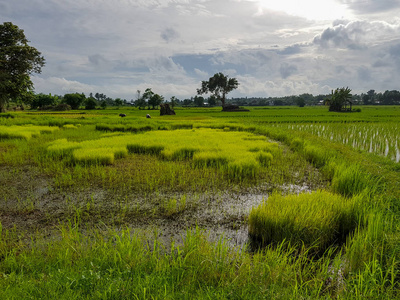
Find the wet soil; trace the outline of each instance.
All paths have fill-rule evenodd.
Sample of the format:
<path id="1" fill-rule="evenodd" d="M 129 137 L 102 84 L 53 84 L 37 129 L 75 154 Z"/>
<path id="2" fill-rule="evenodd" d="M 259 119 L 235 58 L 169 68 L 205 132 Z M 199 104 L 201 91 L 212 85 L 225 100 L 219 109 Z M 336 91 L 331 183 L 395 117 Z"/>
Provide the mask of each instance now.
<path id="1" fill-rule="evenodd" d="M 3 229 L 9 229 L 16 228 L 27 236 L 39 232 L 44 234 L 56 230 L 61 223 L 70 222 L 77 222 L 77 216 L 81 227 L 92 228 L 101 225 L 118 230 L 130 228 L 132 232 L 139 231 L 153 240 L 156 236 L 166 245 L 173 240 L 179 243 L 185 236 L 188 229 L 197 228 L 204 229 L 210 240 L 214 241 L 224 238 L 229 245 L 242 247 L 248 242 L 247 223 L 247 218 L 251 209 L 267 199 L 269 194 L 273 191 L 280 191 L 284 193 L 294 193 L 309 192 L 317 187 L 310 187 L 306 181 L 298 185 L 270 186 L 266 184 L 256 187 L 232 191 L 222 191 L 210 193 L 153 194 L 143 195 L 120 193 L 96 188 L 92 188 L 83 190 L 74 188 L 59 190 L 52 187 L 52 178 L 41 175 L 35 167 L 26 167 L 12 170 L 4 167 L 0 169 L 0 176 L 4 179 L 0 189 L 1 194 L 0 209 L 0 219 Z"/>

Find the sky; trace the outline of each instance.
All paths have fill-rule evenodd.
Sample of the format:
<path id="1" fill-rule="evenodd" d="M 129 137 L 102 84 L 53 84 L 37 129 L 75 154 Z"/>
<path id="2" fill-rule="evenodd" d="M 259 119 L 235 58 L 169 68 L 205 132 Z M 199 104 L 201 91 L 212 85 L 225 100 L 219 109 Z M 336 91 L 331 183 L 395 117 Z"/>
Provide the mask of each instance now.
<path id="1" fill-rule="evenodd" d="M 138 89 L 143 93 L 147 87 L 169 100 L 173 95 L 181 100 L 195 96 L 202 80 L 207 80 L 216 73 L 221 72 L 238 80 L 240 86 L 227 97 L 274 97 L 304 94 L 326 94 L 339 87 L 349 87 L 353 93 L 365 93 L 373 88 L 377 93 L 400 88 L 400 0 L 124 0 L 0 0 L 0 22 L 11 22 L 23 30 L 31 45 L 41 52 L 46 61 L 41 73 L 31 76 L 36 93 L 63 95 L 67 93 L 102 93 L 113 98 L 136 99 Z"/>

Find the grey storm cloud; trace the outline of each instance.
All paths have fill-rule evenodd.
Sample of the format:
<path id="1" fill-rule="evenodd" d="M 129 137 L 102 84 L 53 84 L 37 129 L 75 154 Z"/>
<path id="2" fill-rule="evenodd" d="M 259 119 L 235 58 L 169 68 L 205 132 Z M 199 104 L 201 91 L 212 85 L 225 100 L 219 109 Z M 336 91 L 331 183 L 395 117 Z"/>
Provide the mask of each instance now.
<path id="1" fill-rule="evenodd" d="M 296 65 L 290 64 L 285 62 L 283 63 L 282 63 L 279 70 L 280 70 L 280 73 L 283 79 L 285 79 L 292 75 L 292 74 L 296 73 L 298 69 Z"/>
<path id="2" fill-rule="evenodd" d="M 160 36 L 161 36 L 161 38 L 167 42 L 167 43 L 175 39 L 179 38 L 180 35 L 179 34 L 175 29 L 171 28 L 167 28 L 163 30 Z"/>
<path id="3" fill-rule="evenodd" d="M 366 14 L 366 13 L 370 14 L 384 12 L 397 8 L 398 9 L 400 5 L 400 0 L 370 0 L 366 1 L 354 0 L 341 0 L 341 2 L 348 5 L 355 13 L 362 14 Z"/>

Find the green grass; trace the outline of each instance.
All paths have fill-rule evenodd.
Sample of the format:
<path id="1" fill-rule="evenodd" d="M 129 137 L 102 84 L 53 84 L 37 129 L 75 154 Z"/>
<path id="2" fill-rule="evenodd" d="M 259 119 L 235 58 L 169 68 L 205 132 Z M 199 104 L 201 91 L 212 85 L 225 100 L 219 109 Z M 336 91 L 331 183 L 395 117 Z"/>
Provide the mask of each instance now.
<path id="1" fill-rule="evenodd" d="M 178 108 L 176 116 L 160 117 L 158 112 L 128 108 L 90 111 L 53 112 L 17 111 L 10 117 L 0 118 L 0 218 L 0 299 L 234 299 L 399 299 L 400 251 L 400 176 L 396 141 L 400 114 L 399 107 L 363 107 L 360 113 L 329 113 L 325 107 L 250 107 L 250 113 L 223 113 L 220 108 Z M 223 237 L 214 239 L 193 224 L 215 222 L 229 233 L 236 228 L 249 228 L 249 234 L 264 245 L 260 248 L 234 247 Z M 253 193 L 265 195 L 265 202 L 237 218 L 230 216 L 230 196 L 239 197 Z M 162 239 L 156 225 L 168 226 L 182 234 L 181 239 Z M 314 192 L 290 194 L 289 186 L 305 186 Z M 209 217 L 211 208 L 222 207 L 217 221 Z M 118 113 L 127 113 L 127 118 L 120 118 Z M 205 220 L 195 219 L 200 214 Z"/>

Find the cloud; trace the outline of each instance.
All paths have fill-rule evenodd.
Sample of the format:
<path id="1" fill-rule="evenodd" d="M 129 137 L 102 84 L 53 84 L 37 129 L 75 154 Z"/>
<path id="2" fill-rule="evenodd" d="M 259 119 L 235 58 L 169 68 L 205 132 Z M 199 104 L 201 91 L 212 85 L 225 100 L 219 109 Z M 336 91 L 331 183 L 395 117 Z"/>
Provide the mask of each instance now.
<path id="1" fill-rule="evenodd" d="M 366 1 L 354 0 L 341 0 L 342 3 L 348 5 L 348 7 L 358 14 L 374 14 L 389 11 L 393 9 L 398 9 L 400 4 L 400 0 L 370 0 Z"/>
<path id="2" fill-rule="evenodd" d="M 179 34 L 175 29 L 171 28 L 167 28 L 163 30 L 160 36 L 164 40 L 168 43 L 173 40 L 177 39 L 180 35 Z"/>
<path id="3" fill-rule="evenodd" d="M 368 67 L 364 66 L 359 66 L 357 70 L 358 78 L 360 81 L 370 81 L 372 80 L 371 71 Z"/>
<path id="4" fill-rule="evenodd" d="M 296 65 L 290 64 L 285 62 L 283 63 L 282 63 L 279 70 L 281 75 L 283 79 L 285 79 L 293 74 L 297 72 L 297 70 L 298 70 Z"/>
<path id="5" fill-rule="evenodd" d="M 400 34 L 400 27 L 399 23 L 390 23 L 383 21 L 346 21 L 342 20 L 340 21 L 334 21 L 332 26 L 327 28 L 321 33 L 315 36 L 313 40 L 313 43 L 322 47 L 323 48 L 328 48 L 332 47 L 339 48 L 344 48 L 356 50 L 365 49 L 369 43 L 375 43 L 387 39 L 391 39 L 396 34 Z"/>

